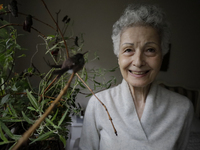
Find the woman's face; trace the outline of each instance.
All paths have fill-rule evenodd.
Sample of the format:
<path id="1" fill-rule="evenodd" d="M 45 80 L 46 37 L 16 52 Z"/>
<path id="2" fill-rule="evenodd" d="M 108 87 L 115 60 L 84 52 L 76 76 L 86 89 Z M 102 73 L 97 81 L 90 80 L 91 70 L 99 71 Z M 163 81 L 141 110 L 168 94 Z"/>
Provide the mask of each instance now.
<path id="1" fill-rule="evenodd" d="M 135 27 L 130 27 L 124 30 L 121 35 L 120 48 L 118 60 L 118 62 L 122 76 L 128 83 L 134 87 L 145 87 L 151 83 L 155 78 L 159 71 L 162 63 L 162 59 L 161 44 L 160 38 L 158 33 L 157 30 L 149 26 L 133 26 Z"/>

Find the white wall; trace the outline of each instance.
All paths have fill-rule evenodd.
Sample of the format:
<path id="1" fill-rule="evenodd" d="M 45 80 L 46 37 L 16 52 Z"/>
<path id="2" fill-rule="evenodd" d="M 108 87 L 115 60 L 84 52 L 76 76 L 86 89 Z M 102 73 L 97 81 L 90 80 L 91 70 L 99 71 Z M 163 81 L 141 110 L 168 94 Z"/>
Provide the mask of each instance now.
<path id="1" fill-rule="evenodd" d="M 45 0 L 50 10 L 54 16 L 59 9 L 61 10 L 60 19 L 61 19 L 67 14 L 74 22 L 74 28 L 75 34 L 81 33 L 85 33 L 84 36 L 85 43 L 84 50 L 89 51 L 91 55 L 97 50 L 101 60 L 87 66 L 88 67 L 99 67 L 108 69 L 117 66 L 117 59 L 113 52 L 111 37 L 113 23 L 117 20 L 123 11 L 127 4 L 134 2 L 139 2 L 157 4 L 163 8 L 167 15 L 168 20 L 171 24 L 172 36 L 171 43 L 172 41 L 172 46 L 169 70 L 166 72 L 161 72 L 158 77 L 158 80 L 163 80 L 171 84 L 179 84 L 187 86 L 191 88 L 200 88 L 200 79 L 199 81 L 200 70 L 199 66 L 200 62 L 199 58 L 200 54 L 200 48 L 199 44 L 200 36 L 200 8 L 199 10 L 200 0 L 193 0 L 189 1 L 183 0 L 181 1 L 169 0 L 103 0 Z M 18 0 L 20 11 L 35 16 L 40 19 L 53 25 L 54 24 L 40 0 Z M 33 30 L 31 34 L 22 31 L 25 35 L 25 39 L 18 41 L 30 50 L 27 51 L 27 57 L 17 62 L 17 70 L 22 70 L 31 64 L 23 62 L 30 62 L 30 57 L 36 52 L 35 47 L 36 43 L 41 43 L 42 41 Z M 41 46 L 39 51 L 33 61 L 39 70 L 43 70 L 48 71 L 48 69 L 42 58 L 44 48 Z M 46 35 L 55 33 L 51 29 L 35 21 L 33 26 Z M 24 17 L 20 15 L 20 19 L 14 19 L 10 17 L 12 23 L 20 21 L 23 22 Z M 85 108 L 88 100 L 81 97 L 79 100 Z M 119 70 L 114 75 L 117 77 L 119 84 L 122 79 Z M 4 4 L 8 4 L 8 1 L 4 0 Z"/>

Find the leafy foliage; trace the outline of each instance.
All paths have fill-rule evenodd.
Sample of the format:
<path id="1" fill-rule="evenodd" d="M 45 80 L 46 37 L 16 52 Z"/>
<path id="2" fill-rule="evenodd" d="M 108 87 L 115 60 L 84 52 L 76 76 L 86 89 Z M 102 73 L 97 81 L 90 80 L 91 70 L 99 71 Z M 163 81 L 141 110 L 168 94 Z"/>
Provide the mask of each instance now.
<path id="1" fill-rule="evenodd" d="M 17 42 L 17 38 L 20 36 L 17 32 L 13 25 L 4 27 L 2 26 L 10 24 L 4 20 L 0 20 L 0 44 L 0 120 L 0 145 L 11 144 L 11 148 L 28 128 L 39 118 L 40 118 L 47 108 L 51 105 L 52 101 L 56 98 L 60 91 L 65 85 L 69 79 L 70 75 L 66 73 L 49 88 L 48 88 L 54 77 L 52 74 L 54 68 L 50 69 L 50 71 L 46 73 L 40 73 L 34 65 L 20 73 L 15 72 L 14 68 L 16 60 L 26 56 L 24 55 L 16 56 L 16 51 L 24 50 Z M 47 139 L 52 138 L 62 141 L 64 145 L 66 145 L 66 141 L 69 131 L 67 127 L 71 122 L 71 115 L 78 115 L 82 109 L 80 105 L 76 101 L 76 96 L 86 90 L 86 88 L 76 76 L 68 90 L 54 109 L 42 123 L 29 139 L 31 141 L 30 144 Z M 93 86 L 94 91 L 110 88 L 112 84 L 116 84 L 116 80 L 113 76 L 109 81 L 105 81 L 104 75 L 108 72 L 113 72 L 116 68 L 110 70 L 102 69 L 88 69 L 85 67 L 78 73 L 88 85 Z M 46 53 L 43 55 L 50 55 L 54 64 L 61 64 L 66 58 L 66 52 L 63 39 L 62 39 L 60 33 L 55 35 L 50 35 L 45 37 L 41 37 L 46 47 Z M 80 36 L 69 35 L 63 38 L 67 41 L 70 54 L 71 55 L 81 52 L 84 45 L 83 34 L 79 35 Z M 37 87 L 33 87 L 28 80 L 34 76 L 41 76 L 41 81 Z M 70 23 L 69 18 L 63 22 L 64 35 Z M 88 54 L 84 55 L 86 63 L 89 63 Z M 91 96 L 91 94 L 87 92 L 86 96 Z M 96 54 L 94 59 L 99 59 Z"/>

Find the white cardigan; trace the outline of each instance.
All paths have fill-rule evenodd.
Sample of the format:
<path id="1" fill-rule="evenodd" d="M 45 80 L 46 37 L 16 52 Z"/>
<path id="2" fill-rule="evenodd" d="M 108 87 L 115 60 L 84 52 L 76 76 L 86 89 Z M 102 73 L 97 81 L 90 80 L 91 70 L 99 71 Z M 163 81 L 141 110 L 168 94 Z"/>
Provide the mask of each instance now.
<path id="1" fill-rule="evenodd" d="M 187 143 L 189 135 L 190 127 L 193 115 L 193 108 L 191 102 L 185 97 L 176 93 L 170 91 L 154 83 L 153 83 L 146 99 L 145 107 L 142 115 L 141 120 L 139 120 L 135 107 L 127 82 L 124 79 L 121 84 L 113 88 L 104 91 L 97 94 L 97 96 L 106 106 L 112 118 L 118 134 L 118 136 L 116 136 L 106 112 L 104 108 L 98 100 L 94 96 L 89 100 L 85 115 L 79 149 L 84 150 L 185 150 L 187 146 Z"/>

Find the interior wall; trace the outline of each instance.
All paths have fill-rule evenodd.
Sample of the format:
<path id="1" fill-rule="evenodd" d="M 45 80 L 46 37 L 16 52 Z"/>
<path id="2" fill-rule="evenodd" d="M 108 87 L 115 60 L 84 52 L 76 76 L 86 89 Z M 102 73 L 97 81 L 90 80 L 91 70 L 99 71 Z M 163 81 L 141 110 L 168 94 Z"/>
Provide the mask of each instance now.
<path id="1" fill-rule="evenodd" d="M 85 44 L 83 50 L 88 52 L 92 56 L 96 51 L 100 57 L 100 61 L 96 61 L 91 64 L 87 64 L 87 67 L 104 68 L 109 69 L 117 66 L 117 58 L 113 53 L 112 41 L 111 40 L 112 26 L 122 13 L 126 6 L 131 3 L 145 3 L 156 4 L 163 8 L 167 15 L 167 18 L 171 25 L 172 38 L 171 39 L 172 46 L 170 60 L 169 68 L 167 72 L 161 72 L 158 76 L 157 80 L 161 80 L 170 83 L 168 84 L 183 85 L 192 88 L 200 88 L 200 82 L 199 77 L 200 71 L 199 66 L 200 62 L 199 58 L 200 54 L 199 42 L 200 36 L 200 21 L 199 17 L 200 13 L 200 0 L 195 0 L 189 1 L 184 0 L 180 1 L 168 0 L 114 0 L 64 0 L 45 0 L 46 4 L 55 18 L 55 13 L 61 10 L 60 15 L 59 14 L 61 20 L 66 14 L 72 19 L 74 23 L 73 27 L 75 34 L 84 33 Z M 16 70 L 23 70 L 31 64 L 26 62 L 30 62 L 32 56 L 36 51 L 36 45 L 39 43 L 43 43 L 43 41 L 36 32 L 32 31 L 31 34 L 21 31 L 26 36 L 18 40 L 27 50 L 27 57 L 20 60 L 18 60 Z M 44 6 L 40 0 L 17 0 L 19 4 L 18 6 L 20 11 L 34 16 L 50 24 L 55 26 L 52 20 L 48 14 Z M 44 53 L 44 45 L 38 45 L 39 49 L 32 61 L 40 71 L 48 71 L 49 69 L 44 62 L 42 58 Z M 50 34 L 54 34 L 54 31 L 50 28 L 35 21 L 33 25 L 38 30 L 47 35 Z M 115 73 L 109 74 L 105 77 L 109 78 L 112 74 L 117 77 L 117 83 L 121 82 L 122 78 L 119 69 Z M 12 23 L 23 22 L 25 16 L 19 16 L 19 18 L 8 17 Z M 80 96 L 78 100 L 84 108 L 86 106 L 88 99 Z M 2 4 L 7 5 L 9 1 L 8 0 L 4 0 Z"/>

